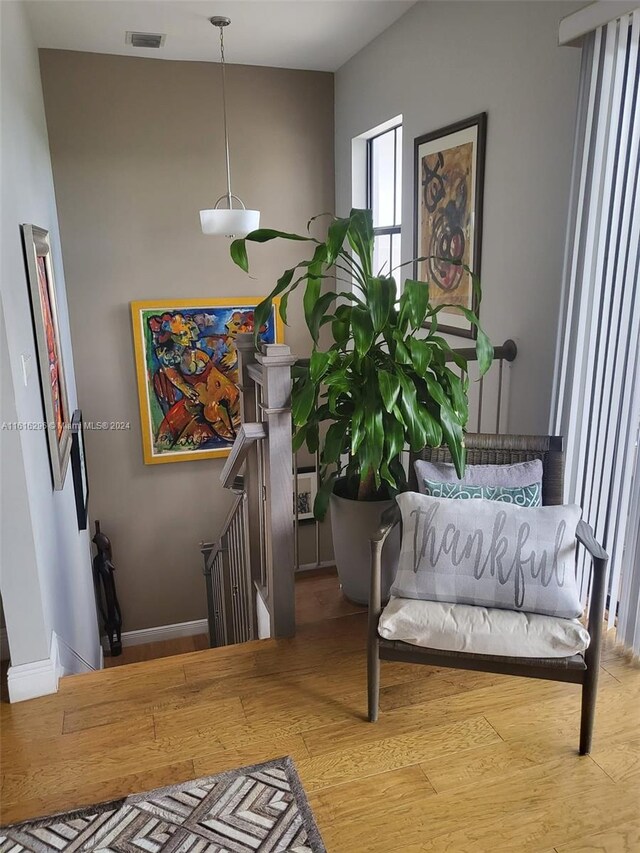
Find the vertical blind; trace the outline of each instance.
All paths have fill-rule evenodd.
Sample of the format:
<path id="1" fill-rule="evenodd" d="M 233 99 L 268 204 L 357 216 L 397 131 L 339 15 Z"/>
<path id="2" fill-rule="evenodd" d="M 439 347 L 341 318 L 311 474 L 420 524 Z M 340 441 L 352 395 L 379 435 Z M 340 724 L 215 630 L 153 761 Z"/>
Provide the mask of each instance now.
<path id="1" fill-rule="evenodd" d="M 556 363 L 551 431 L 565 436 L 567 448 L 566 499 L 582 506 L 583 514 L 610 555 L 609 598 L 609 627 L 613 626 L 621 603 L 618 636 L 626 638 L 621 618 L 638 620 L 640 576 L 638 530 L 640 523 L 640 501 L 636 458 L 640 412 L 640 296 L 638 287 L 640 232 L 639 168 L 640 158 L 640 112 L 638 108 L 640 9 L 598 29 L 587 38 L 583 51 Z M 577 567 L 583 601 L 587 599 L 590 576 L 589 566 L 583 554 Z M 640 639 L 636 628 L 633 641 L 637 653 Z"/>

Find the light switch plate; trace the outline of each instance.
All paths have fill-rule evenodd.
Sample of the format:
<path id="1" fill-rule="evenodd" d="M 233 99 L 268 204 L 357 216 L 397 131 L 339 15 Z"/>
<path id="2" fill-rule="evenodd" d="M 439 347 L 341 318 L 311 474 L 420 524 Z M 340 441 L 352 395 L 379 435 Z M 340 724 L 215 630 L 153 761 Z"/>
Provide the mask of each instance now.
<path id="1" fill-rule="evenodd" d="M 26 388 L 28 385 L 29 378 L 32 372 L 32 356 L 29 354 L 21 354 L 22 369 L 23 377 L 23 381 Z"/>

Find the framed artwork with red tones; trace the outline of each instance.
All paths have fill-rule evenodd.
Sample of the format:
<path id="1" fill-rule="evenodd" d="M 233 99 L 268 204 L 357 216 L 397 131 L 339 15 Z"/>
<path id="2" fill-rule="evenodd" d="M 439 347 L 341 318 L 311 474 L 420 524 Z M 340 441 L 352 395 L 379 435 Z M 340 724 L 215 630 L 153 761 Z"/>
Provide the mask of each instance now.
<path id="1" fill-rule="evenodd" d="M 261 299 L 257 297 L 209 298 L 203 299 L 180 299 L 131 302 L 131 307 L 140 410 L 144 463 L 149 464 L 190 461 L 228 456 L 240 425 L 240 399 L 237 352 L 235 342 L 237 333 L 254 332 L 254 311 Z M 283 343 L 283 327 L 278 311 L 279 300 L 275 299 L 272 313 L 258 332 L 262 343 Z"/>
<path id="2" fill-rule="evenodd" d="M 59 490 L 63 488 L 70 455 L 71 443 L 70 416 L 60 337 L 55 282 L 52 262 L 50 236 L 48 230 L 29 224 L 22 224 L 22 231 L 41 388 L 45 421 L 43 425 L 47 436 L 54 490 Z"/>
<path id="3" fill-rule="evenodd" d="M 415 263 L 414 278 L 428 282 L 431 305 L 442 307 L 438 315 L 438 328 L 442 332 L 464 337 L 475 337 L 475 329 L 460 309 L 471 309 L 477 314 L 479 307 L 471 277 L 464 267 L 470 268 L 476 276 L 480 275 L 483 188 L 487 114 L 483 113 L 415 139 L 415 164 L 414 257 L 423 259 Z"/>

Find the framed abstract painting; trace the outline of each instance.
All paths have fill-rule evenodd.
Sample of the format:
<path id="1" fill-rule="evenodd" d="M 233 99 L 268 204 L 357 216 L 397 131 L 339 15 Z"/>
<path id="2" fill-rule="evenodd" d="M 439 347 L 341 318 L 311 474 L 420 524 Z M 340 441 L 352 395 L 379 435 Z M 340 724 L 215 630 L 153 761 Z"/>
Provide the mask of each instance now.
<path id="1" fill-rule="evenodd" d="M 70 414 L 60 340 L 56 294 L 49 231 L 30 224 L 22 224 L 22 234 L 29 288 L 36 347 L 48 445 L 54 490 L 63 489 L 71 448 Z"/>
<path id="2" fill-rule="evenodd" d="M 240 423 L 240 393 L 238 387 L 238 364 L 235 338 L 239 332 L 254 332 L 254 311 L 261 298 L 239 298 L 142 301 L 132 302 L 131 306 L 142 432 L 144 463 L 150 464 L 188 461 L 228 456 Z M 274 300 L 272 314 L 260 330 L 260 339 L 267 344 L 283 342 L 282 324 L 278 312 L 278 301 Z"/>
<path id="3" fill-rule="evenodd" d="M 85 530 L 87 526 L 88 508 L 89 486 L 85 455 L 85 451 L 82 414 L 81 410 L 75 410 L 71 422 L 72 443 L 71 452 L 71 459 L 78 526 L 79 530 Z"/>
<path id="4" fill-rule="evenodd" d="M 414 277 L 429 282 L 431 304 L 444 306 L 438 315 L 439 331 L 465 337 L 475 337 L 475 331 L 458 306 L 476 311 L 480 308 L 475 297 L 471 277 L 460 264 L 466 265 L 480 276 L 483 192 L 487 113 L 480 114 L 415 139 L 415 163 L 414 257 L 427 258 L 415 264 Z"/>

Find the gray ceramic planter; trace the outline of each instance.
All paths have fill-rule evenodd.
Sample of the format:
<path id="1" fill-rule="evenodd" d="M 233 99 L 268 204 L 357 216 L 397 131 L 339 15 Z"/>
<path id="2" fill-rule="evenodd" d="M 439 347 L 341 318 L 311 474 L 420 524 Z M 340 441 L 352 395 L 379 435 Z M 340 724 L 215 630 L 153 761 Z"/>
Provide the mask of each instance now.
<path id="1" fill-rule="evenodd" d="M 330 508 L 334 551 L 337 569 L 343 592 L 348 599 L 355 603 L 367 605 L 369 596 L 371 552 L 369 539 L 379 529 L 382 512 L 393 504 L 392 500 L 374 501 L 356 501 L 332 494 L 330 500 Z M 390 533 L 385 543 L 382 554 L 382 579 L 381 592 L 383 601 L 387 600 L 396 569 L 400 550 L 400 525 Z"/>

